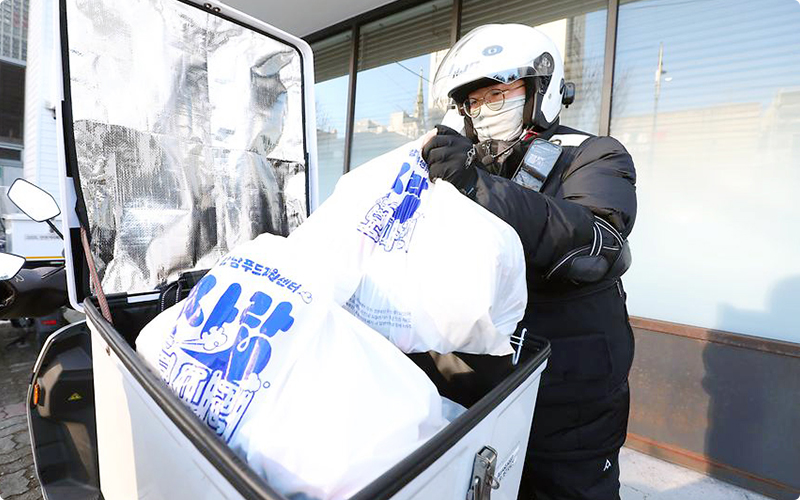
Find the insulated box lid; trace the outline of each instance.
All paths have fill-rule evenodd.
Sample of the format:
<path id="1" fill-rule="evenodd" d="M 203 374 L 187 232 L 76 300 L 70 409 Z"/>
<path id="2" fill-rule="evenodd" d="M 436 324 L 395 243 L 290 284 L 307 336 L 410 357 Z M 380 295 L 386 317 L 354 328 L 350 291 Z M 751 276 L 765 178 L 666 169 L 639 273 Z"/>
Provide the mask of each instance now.
<path id="1" fill-rule="evenodd" d="M 68 277 L 71 306 L 80 309 L 84 298 L 93 294 L 79 229 L 86 229 L 91 253 L 105 295 L 130 294 L 129 300 L 148 300 L 158 288 L 177 279 L 182 272 L 208 268 L 233 247 L 264 232 L 286 235 L 300 224 L 317 202 L 312 53 L 306 42 L 223 5 L 175 0 L 60 0 L 59 19 L 63 99 L 57 116 L 62 133 L 59 146 L 66 259 L 73 272 Z"/>

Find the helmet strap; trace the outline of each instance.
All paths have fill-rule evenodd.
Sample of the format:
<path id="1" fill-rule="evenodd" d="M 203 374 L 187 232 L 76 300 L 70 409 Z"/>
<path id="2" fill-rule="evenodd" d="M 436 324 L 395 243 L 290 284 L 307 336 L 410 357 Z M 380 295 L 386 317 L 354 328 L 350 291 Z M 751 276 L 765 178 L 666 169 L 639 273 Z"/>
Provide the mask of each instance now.
<path id="1" fill-rule="evenodd" d="M 538 132 L 542 132 L 546 130 L 554 124 L 558 122 L 558 117 L 552 122 L 548 122 L 541 109 L 542 102 L 544 98 L 551 77 L 535 77 L 530 80 L 534 83 L 526 90 L 525 127 L 531 127 Z"/>
<path id="2" fill-rule="evenodd" d="M 474 128 L 471 117 L 465 114 L 464 117 L 464 128 L 465 136 L 470 139 L 473 143 L 477 143 L 478 139 L 477 134 Z"/>
<path id="3" fill-rule="evenodd" d="M 531 78 L 527 80 L 526 89 L 526 100 L 523 114 L 524 124 L 524 128 L 527 129 L 531 128 L 534 124 L 535 120 L 534 119 L 540 107 L 540 100 L 538 99 L 538 95 L 539 78 Z"/>

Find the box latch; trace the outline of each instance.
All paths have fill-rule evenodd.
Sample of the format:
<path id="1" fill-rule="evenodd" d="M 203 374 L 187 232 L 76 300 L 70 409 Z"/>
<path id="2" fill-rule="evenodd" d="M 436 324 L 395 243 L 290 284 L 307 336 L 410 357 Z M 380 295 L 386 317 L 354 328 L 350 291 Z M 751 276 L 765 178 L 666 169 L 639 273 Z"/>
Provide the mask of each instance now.
<path id="1" fill-rule="evenodd" d="M 467 493 L 466 500 L 489 500 L 493 489 L 499 488 L 499 484 L 494 476 L 497 460 L 497 452 L 489 446 L 485 446 L 481 451 L 476 454 L 474 462 L 470 485 Z"/>

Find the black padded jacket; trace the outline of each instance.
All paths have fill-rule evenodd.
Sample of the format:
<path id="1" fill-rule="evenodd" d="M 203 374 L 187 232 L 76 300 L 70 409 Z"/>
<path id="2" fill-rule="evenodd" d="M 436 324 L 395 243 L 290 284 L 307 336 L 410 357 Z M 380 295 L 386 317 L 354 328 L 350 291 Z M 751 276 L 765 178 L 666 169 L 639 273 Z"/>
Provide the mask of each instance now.
<path id="1" fill-rule="evenodd" d="M 613 259 L 632 230 L 636 214 L 635 171 L 631 157 L 619 142 L 609 137 L 598 137 L 557 125 L 537 137 L 561 142 L 562 152 L 539 193 L 507 179 L 519 163 L 528 144 L 524 141 L 499 165 L 482 161 L 474 189 L 465 190 L 471 198 L 513 227 L 521 239 L 526 259 L 528 292 L 528 306 L 517 330 L 549 339 L 552 349 L 547 368 L 542 375 L 528 455 L 532 459 L 576 460 L 612 452 L 620 447 L 626 436 L 628 409 L 627 377 L 633 360 L 634 342 L 625 304 L 625 294 L 619 275 L 611 266 L 608 273 L 590 280 L 576 280 L 570 273 L 558 272 L 576 262 L 577 256 L 602 254 Z M 468 407 L 503 380 L 513 368 L 509 356 L 499 358 L 459 353 L 447 355 L 421 353 L 410 356 L 436 383 L 443 395 Z"/>
<path id="2" fill-rule="evenodd" d="M 610 273 L 592 282 L 579 282 L 555 271 L 564 267 L 576 256 L 597 250 L 599 228 L 613 227 L 620 234 L 602 241 L 603 248 L 612 248 L 604 254 L 613 259 L 619 244 L 631 233 L 636 216 L 635 170 L 631 156 L 618 141 L 610 137 L 598 137 L 561 126 L 557 126 L 538 137 L 562 143 L 562 153 L 539 193 L 480 169 L 472 198 L 514 228 L 522 241 L 527 263 L 528 303 L 525 315 L 518 328 L 548 339 L 553 347 L 547 370 L 542 375 L 535 417 L 535 428 L 527 451 L 531 459 L 578 459 L 610 453 L 621 446 L 626 436 L 628 407 L 627 376 L 633 361 L 634 341 L 625 303 L 626 298 L 619 274 Z"/>
<path id="3" fill-rule="evenodd" d="M 598 218 L 609 223 L 624 237 L 630 235 L 636 216 L 635 170 L 631 156 L 616 139 L 609 137 L 597 137 L 562 126 L 557 126 L 538 137 L 562 142 L 562 154 L 539 192 L 525 188 L 504 177 L 493 175 L 483 170 L 478 170 L 479 175 L 472 198 L 478 203 L 512 226 L 520 237 L 526 256 L 528 287 L 532 297 L 542 294 L 565 293 L 582 288 L 587 285 L 558 279 L 557 273 L 551 273 L 561 261 L 577 250 L 592 245 Z"/>

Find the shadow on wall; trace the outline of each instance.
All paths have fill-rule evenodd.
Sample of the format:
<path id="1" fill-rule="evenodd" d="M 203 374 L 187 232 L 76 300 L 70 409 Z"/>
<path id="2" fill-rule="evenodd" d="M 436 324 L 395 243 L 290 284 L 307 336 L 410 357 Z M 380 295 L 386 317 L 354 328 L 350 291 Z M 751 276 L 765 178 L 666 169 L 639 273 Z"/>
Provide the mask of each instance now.
<path id="1" fill-rule="evenodd" d="M 740 309 L 724 305 L 719 307 L 718 324 L 722 330 L 744 332 L 772 332 L 789 342 L 800 343 L 800 276 L 794 276 L 778 282 L 769 294 L 765 310 L 760 311 Z"/>
<path id="2" fill-rule="evenodd" d="M 753 489 L 754 484 L 761 485 L 758 489 L 776 498 L 797 499 L 800 494 L 800 345 L 755 341 L 755 348 L 725 346 L 712 342 L 706 344 L 703 354 L 705 373 L 702 384 L 708 396 L 708 417 L 705 446 L 706 456 L 713 461 L 751 474 L 756 482 L 744 485 Z M 787 330 L 784 335 L 800 340 L 800 275 L 781 281 L 771 292 L 766 311 L 758 312 L 737 309 L 729 306 L 723 306 L 720 311 L 720 325 L 741 325 L 745 331 L 760 331 L 767 325 L 784 325 Z M 734 470 L 712 466 L 718 477 L 735 479 Z"/>

